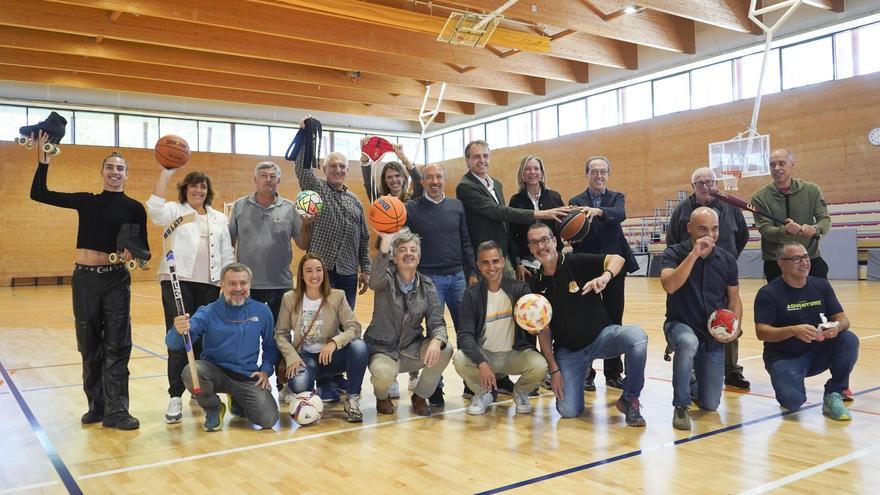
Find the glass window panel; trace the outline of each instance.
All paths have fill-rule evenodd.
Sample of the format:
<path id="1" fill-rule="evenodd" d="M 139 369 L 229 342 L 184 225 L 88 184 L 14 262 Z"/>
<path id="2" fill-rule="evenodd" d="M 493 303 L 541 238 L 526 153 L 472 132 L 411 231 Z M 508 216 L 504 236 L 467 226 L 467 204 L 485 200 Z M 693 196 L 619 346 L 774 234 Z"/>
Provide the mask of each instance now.
<path id="1" fill-rule="evenodd" d="M 832 40 L 830 36 L 816 40 L 788 47 L 782 48 L 782 89 L 789 89 L 831 80 L 834 76 L 834 72 L 832 48 Z"/>
<path id="2" fill-rule="evenodd" d="M 428 162 L 438 162 L 443 160 L 443 136 L 439 135 L 427 139 L 427 146 Z"/>
<path id="3" fill-rule="evenodd" d="M 199 147 L 199 135 L 198 122 L 194 120 L 175 119 L 167 118 L 160 118 L 159 123 L 159 137 L 171 134 L 179 136 L 186 140 L 191 150 L 203 151 Z"/>
<path id="4" fill-rule="evenodd" d="M 617 125 L 619 123 L 618 106 L 618 97 L 617 90 L 615 90 L 595 95 L 587 98 L 587 121 L 589 129 L 599 129 L 605 127 Z"/>
<path id="5" fill-rule="evenodd" d="M 558 138 L 557 106 L 552 106 L 533 111 L 534 127 L 536 131 L 536 141 Z"/>
<path id="6" fill-rule="evenodd" d="M 86 145 L 109 146 L 115 146 L 116 142 L 115 137 L 115 118 L 114 114 L 76 111 L 74 120 L 75 128 L 75 138 L 76 144 Z"/>
<path id="7" fill-rule="evenodd" d="M 465 129 L 465 138 L 466 144 L 472 141 L 477 140 L 485 140 L 485 126 L 482 124 L 475 126 Z"/>
<path id="8" fill-rule="evenodd" d="M 60 142 L 60 144 L 73 144 L 73 111 L 60 110 L 45 108 L 28 108 L 28 120 L 27 125 L 31 125 L 36 124 L 46 119 L 51 112 L 54 111 L 66 119 L 68 123 L 67 124 L 65 135 Z"/>
<path id="9" fill-rule="evenodd" d="M 653 81 L 654 111 L 654 115 L 658 116 L 690 109 L 690 87 L 689 74 L 685 73 L 679 75 Z"/>
<path id="10" fill-rule="evenodd" d="M 877 23 L 854 30 L 853 47 L 854 73 L 857 75 L 867 74 L 880 71 L 880 55 L 876 52 L 880 46 L 880 23 Z"/>
<path id="11" fill-rule="evenodd" d="M 232 124 L 228 123 L 208 121 L 198 121 L 199 139 L 198 151 L 207 152 L 228 153 L 232 153 Z"/>
<path id="12" fill-rule="evenodd" d="M 342 152 L 349 161 L 360 160 L 361 153 L 360 142 L 365 135 L 352 133 L 334 131 L 333 140 L 333 152 Z"/>
<path id="13" fill-rule="evenodd" d="M 152 148 L 155 144 L 159 137 L 159 119 L 155 117 L 151 117 L 132 115 L 125 115 L 121 114 L 118 121 L 119 131 L 119 146 L 123 147 L 142 148 Z"/>
<path id="14" fill-rule="evenodd" d="M 398 143 L 403 146 L 403 150 L 407 157 L 414 163 L 423 163 L 426 161 L 423 159 L 424 151 L 424 147 L 420 145 L 422 140 L 419 138 L 398 137 Z"/>
<path id="15" fill-rule="evenodd" d="M 854 31 L 850 30 L 834 34 L 834 43 L 836 70 L 836 79 L 842 79 L 852 77 L 854 75 L 854 58 L 853 41 L 856 36 Z"/>
<path id="16" fill-rule="evenodd" d="M 265 155 L 269 155 L 269 128 L 266 126 L 257 125 L 235 124 L 235 153 L 240 154 Z"/>
<path id="17" fill-rule="evenodd" d="M 691 73 L 691 108 L 696 109 L 733 101 L 733 89 L 732 64 L 729 60 L 722 63 L 715 64 L 705 67 L 694 69 Z"/>
<path id="18" fill-rule="evenodd" d="M 19 137 L 19 128 L 27 125 L 27 111 L 26 107 L 5 106 L 0 106 L 0 140 L 11 141 Z"/>
<path id="19" fill-rule="evenodd" d="M 532 142 L 532 128 L 531 113 L 525 113 L 509 117 L 508 122 L 509 135 L 508 146 L 514 146 Z"/>
<path id="20" fill-rule="evenodd" d="M 463 156 L 463 130 L 458 130 L 443 135 L 443 158 L 446 160 Z"/>
<path id="21" fill-rule="evenodd" d="M 754 98 L 757 94 L 757 89 L 763 61 L 763 52 L 759 52 L 735 60 L 736 94 L 737 99 Z M 764 76 L 761 90 L 763 95 L 776 93 L 780 91 L 780 70 L 779 49 L 774 49 L 769 52 L 766 70 Z"/>
<path id="22" fill-rule="evenodd" d="M 503 148 L 508 146 L 507 119 L 497 121 L 486 124 L 486 137 L 485 141 L 489 144 L 490 149 L 496 149 Z"/>
<path id="23" fill-rule="evenodd" d="M 566 135 L 578 132 L 587 131 L 586 99 L 581 99 L 576 101 L 559 105 L 558 111 L 559 113 L 559 135 Z"/>
<path id="24" fill-rule="evenodd" d="M 270 127 L 269 131 L 270 139 L 270 154 L 273 156 L 284 156 L 298 129 L 285 127 Z M 322 139 L 322 146 L 329 146 L 326 142 L 329 136 L 324 136 Z M 327 155 L 322 152 L 322 156 Z"/>
<path id="25" fill-rule="evenodd" d="M 646 119 L 650 119 L 653 115 L 652 96 L 652 92 L 651 81 L 642 83 L 626 87 L 620 90 L 620 100 L 622 111 L 623 123 L 633 122 Z"/>

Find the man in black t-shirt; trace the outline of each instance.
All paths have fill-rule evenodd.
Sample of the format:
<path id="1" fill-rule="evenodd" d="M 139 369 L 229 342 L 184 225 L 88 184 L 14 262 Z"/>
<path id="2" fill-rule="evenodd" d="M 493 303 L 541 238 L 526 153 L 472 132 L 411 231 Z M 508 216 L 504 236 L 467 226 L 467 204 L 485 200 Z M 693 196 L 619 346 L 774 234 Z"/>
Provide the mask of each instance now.
<path id="1" fill-rule="evenodd" d="M 624 259 L 618 255 L 583 254 L 577 253 L 565 255 L 557 252 L 555 236 L 545 224 L 538 223 L 531 226 L 527 233 L 529 249 L 541 265 L 541 271 L 531 279 L 532 290 L 545 296 L 553 307 L 553 317 L 547 329 L 539 335 L 541 351 L 548 363 L 552 389 L 557 396 L 556 408 L 562 417 L 577 417 L 585 410 L 583 384 L 589 367 L 594 359 L 615 357 L 624 353 L 627 373 L 622 394 L 616 407 L 625 414 L 629 426 L 644 426 L 645 422 L 640 413 L 639 395 L 643 387 L 647 350 L 647 336 L 640 327 L 613 324 L 605 308 L 601 294 L 608 284 L 624 267 Z"/>
<path id="2" fill-rule="evenodd" d="M 859 339 L 849 330 L 850 323 L 828 280 L 809 276 L 811 259 L 801 243 L 785 243 L 777 251 L 777 262 L 783 275 L 759 289 L 754 306 L 757 337 L 764 342 L 763 358 L 779 403 L 789 411 L 797 411 L 806 401 L 804 378 L 830 370 L 831 376 L 824 388 L 823 413 L 834 420 L 851 420 L 849 410 L 844 406 L 841 393 L 849 387 L 849 377 L 858 357 Z"/>

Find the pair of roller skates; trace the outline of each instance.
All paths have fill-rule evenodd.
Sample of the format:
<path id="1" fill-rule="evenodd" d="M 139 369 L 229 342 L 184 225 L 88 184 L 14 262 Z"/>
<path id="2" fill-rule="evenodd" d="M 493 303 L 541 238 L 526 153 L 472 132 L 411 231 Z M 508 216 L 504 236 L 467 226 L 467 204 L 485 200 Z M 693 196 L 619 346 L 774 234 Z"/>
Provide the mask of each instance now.
<path id="1" fill-rule="evenodd" d="M 140 235 L 140 225 L 130 223 L 122 225 L 117 237 L 117 245 L 116 252 L 110 253 L 109 258 L 110 263 L 125 263 L 128 270 L 132 271 L 138 268 L 146 270 L 152 254 L 142 246 Z M 124 256 L 125 249 L 131 254 L 132 259 L 126 262 Z"/>
<path id="2" fill-rule="evenodd" d="M 43 146 L 42 151 L 54 156 L 60 154 L 61 150 L 58 145 L 63 137 L 65 136 L 67 121 L 64 117 L 53 111 L 45 120 L 34 125 L 21 127 L 19 131 L 20 135 L 16 140 L 17 143 L 24 146 L 28 149 L 32 149 L 36 141 L 39 131 L 42 131 L 48 135 L 48 140 Z"/>

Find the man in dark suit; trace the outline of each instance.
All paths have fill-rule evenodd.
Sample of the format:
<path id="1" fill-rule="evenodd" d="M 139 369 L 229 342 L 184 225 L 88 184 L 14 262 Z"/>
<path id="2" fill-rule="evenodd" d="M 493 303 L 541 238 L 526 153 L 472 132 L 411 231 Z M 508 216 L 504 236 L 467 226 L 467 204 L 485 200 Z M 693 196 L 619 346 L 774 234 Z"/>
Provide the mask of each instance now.
<path id="1" fill-rule="evenodd" d="M 607 189 L 607 182 L 611 167 L 609 159 L 601 156 L 594 156 L 587 159 L 585 169 L 589 187 L 582 193 L 572 198 L 568 203 L 581 207 L 591 220 L 590 231 L 583 241 L 572 246 L 575 252 L 600 254 L 616 254 L 622 256 L 625 261 L 624 269 L 604 291 L 604 300 L 607 312 L 613 324 L 621 325 L 625 299 L 624 295 L 625 275 L 640 268 L 623 233 L 621 224 L 626 218 L 624 194 Z M 607 386 L 623 389 L 623 361 L 619 358 L 604 359 L 604 373 Z M 595 371 L 591 369 L 585 384 L 585 390 L 595 390 Z"/>

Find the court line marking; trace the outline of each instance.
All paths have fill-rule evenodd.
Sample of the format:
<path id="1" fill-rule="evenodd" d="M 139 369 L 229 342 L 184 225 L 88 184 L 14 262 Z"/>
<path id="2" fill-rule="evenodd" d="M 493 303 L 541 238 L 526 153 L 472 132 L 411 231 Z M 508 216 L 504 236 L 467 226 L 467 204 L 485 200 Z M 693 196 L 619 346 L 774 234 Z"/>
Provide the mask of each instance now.
<path id="1" fill-rule="evenodd" d="M 75 383 L 71 384 L 57 385 L 21 389 L 21 393 L 26 393 L 40 391 L 60 389 L 66 388 L 81 387 L 83 383 Z M 134 377 L 129 377 L 129 381 L 138 380 L 150 379 L 162 377 L 167 377 L 167 373 L 163 373 L 161 374 L 149 375 Z M 12 392 L 7 391 L 2 391 L 0 395 L 7 395 Z"/>
<path id="2" fill-rule="evenodd" d="M 755 359 L 759 359 L 763 357 L 763 354 L 759 355 L 757 355 L 739 359 L 740 362 L 745 361 L 753 360 Z M 874 334 L 872 335 L 865 336 L 861 337 L 858 337 L 860 341 L 880 337 L 880 334 Z"/>
<path id="3" fill-rule="evenodd" d="M 71 473 L 52 444 L 43 428 L 24 399 L 8 372 L 0 361 L 0 372 L 6 382 L 17 402 L 19 407 L 27 420 L 32 430 L 68 492 L 72 494 L 81 494 L 82 492 Z"/>
<path id="4" fill-rule="evenodd" d="M 880 445 L 874 445 L 850 453 L 812 467 L 793 474 L 739 493 L 742 495 L 755 495 L 764 493 L 811 476 L 846 463 L 853 461 L 880 451 Z"/>
<path id="5" fill-rule="evenodd" d="M 669 447 L 674 447 L 716 435 L 740 429 L 770 420 L 798 413 L 821 406 L 820 402 L 800 408 L 796 411 L 786 411 L 765 416 L 696 435 L 651 447 L 639 449 L 596 461 L 535 477 L 477 493 L 477 495 L 485 495 L 498 493 L 530 485 L 608 464 L 640 455 L 644 453 Z M 880 386 L 865 390 L 853 395 L 861 395 L 870 393 L 880 390 Z"/>

